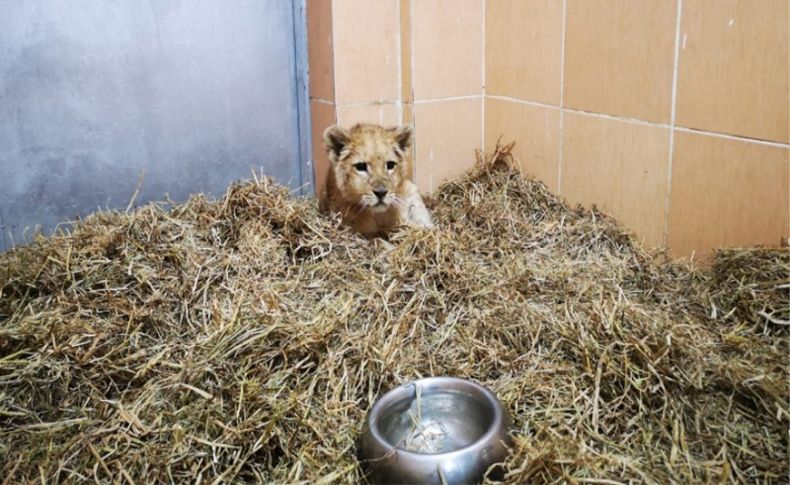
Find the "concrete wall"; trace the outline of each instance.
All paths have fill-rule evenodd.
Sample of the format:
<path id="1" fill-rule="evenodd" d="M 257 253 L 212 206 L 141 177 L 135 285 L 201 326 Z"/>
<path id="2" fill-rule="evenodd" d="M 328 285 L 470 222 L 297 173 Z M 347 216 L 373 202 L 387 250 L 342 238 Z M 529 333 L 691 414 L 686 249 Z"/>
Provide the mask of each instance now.
<path id="1" fill-rule="evenodd" d="M 300 134 L 300 118 L 299 85 L 304 83 L 304 54 L 298 47 L 302 3 L 276 0 L 191 1 L 165 0 L 81 0 L 77 2 L 21 0 L 4 2 L 0 14 L 0 223 L 3 233 L 0 250 L 22 242 L 26 227 L 41 225 L 46 232 L 64 220 L 92 212 L 99 207 L 126 208 L 143 170 L 146 174 L 137 202 L 162 199 L 167 194 L 177 201 L 194 192 L 220 196 L 232 181 L 250 176 L 255 167 L 296 188 L 312 181 L 303 148 L 306 141 Z"/>

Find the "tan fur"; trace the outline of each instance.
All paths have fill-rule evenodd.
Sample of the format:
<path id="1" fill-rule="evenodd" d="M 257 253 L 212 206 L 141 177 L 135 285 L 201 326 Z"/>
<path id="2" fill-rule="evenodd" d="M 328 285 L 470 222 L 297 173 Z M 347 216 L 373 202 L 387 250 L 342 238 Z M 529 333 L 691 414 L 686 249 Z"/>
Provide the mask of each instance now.
<path id="1" fill-rule="evenodd" d="M 321 212 L 333 212 L 341 214 L 343 223 L 367 237 L 384 236 L 398 226 L 405 225 L 416 227 L 433 227 L 433 222 L 416 186 L 407 178 L 411 171 L 408 153 L 412 143 L 412 129 L 408 126 L 389 128 L 368 124 L 358 124 L 348 130 L 335 125 L 329 127 L 324 133 L 324 142 L 331 164 L 320 202 Z M 387 194 L 380 198 L 375 192 Z M 359 164 L 364 164 L 365 170 L 361 170 Z M 396 164 L 390 168 L 387 162 Z"/>

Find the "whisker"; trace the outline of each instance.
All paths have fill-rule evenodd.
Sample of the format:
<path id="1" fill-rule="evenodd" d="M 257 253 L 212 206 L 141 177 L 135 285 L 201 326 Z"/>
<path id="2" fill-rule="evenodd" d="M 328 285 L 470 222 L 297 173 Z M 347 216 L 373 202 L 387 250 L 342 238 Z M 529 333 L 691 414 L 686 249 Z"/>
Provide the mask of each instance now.
<path id="1" fill-rule="evenodd" d="M 354 214 L 354 215 L 358 215 L 366 208 L 367 204 L 364 203 L 364 200 L 359 200 L 355 205 L 357 210 L 356 211 Z"/>

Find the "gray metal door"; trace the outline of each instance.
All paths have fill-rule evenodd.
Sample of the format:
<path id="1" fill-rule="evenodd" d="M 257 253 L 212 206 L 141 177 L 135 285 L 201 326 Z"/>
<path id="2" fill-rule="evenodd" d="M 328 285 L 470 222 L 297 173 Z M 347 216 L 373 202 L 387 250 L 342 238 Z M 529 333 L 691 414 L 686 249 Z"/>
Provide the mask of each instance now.
<path id="1" fill-rule="evenodd" d="M 184 200 L 192 193 L 202 192 L 219 197 L 232 181 L 250 177 L 254 169 L 275 177 L 279 182 L 311 191 L 312 172 L 309 166 L 305 69 L 304 0 L 76 0 L 7 0 L 0 5 L 0 202 L 1 250 L 22 242 L 25 228 L 40 225 L 46 233 L 61 222 L 105 207 L 126 208 L 142 172 L 146 172 L 137 201 L 162 200 L 166 194 L 175 200 Z"/>

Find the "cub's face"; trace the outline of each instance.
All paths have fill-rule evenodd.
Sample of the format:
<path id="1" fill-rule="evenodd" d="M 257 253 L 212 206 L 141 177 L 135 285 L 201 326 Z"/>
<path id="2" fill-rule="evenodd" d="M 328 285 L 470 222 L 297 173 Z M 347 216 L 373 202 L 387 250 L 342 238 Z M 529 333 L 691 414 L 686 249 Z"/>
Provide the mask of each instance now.
<path id="1" fill-rule="evenodd" d="M 381 212 L 403 203 L 401 189 L 409 174 L 407 152 L 412 142 L 412 132 L 411 127 L 384 128 L 378 125 L 358 124 L 348 130 L 335 125 L 328 127 L 324 134 L 324 141 L 332 166 L 337 187 L 346 202 L 374 212 Z"/>

